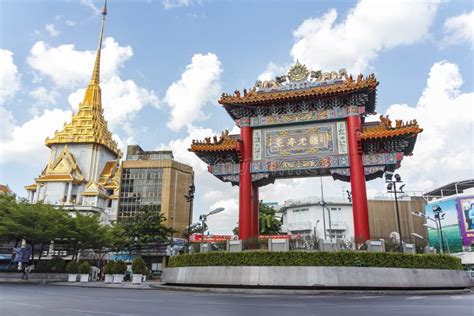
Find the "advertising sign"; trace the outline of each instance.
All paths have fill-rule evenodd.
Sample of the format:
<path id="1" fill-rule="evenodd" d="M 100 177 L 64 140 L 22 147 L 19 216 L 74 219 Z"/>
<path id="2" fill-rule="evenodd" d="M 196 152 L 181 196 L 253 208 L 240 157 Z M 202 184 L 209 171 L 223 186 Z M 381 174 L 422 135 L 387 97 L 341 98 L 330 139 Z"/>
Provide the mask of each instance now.
<path id="1" fill-rule="evenodd" d="M 200 241 L 207 242 L 224 242 L 228 240 L 232 239 L 233 236 L 231 235 L 204 235 L 204 239 L 203 239 L 201 234 L 192 234 L 190 237 L 190 242 L 202 242 Z"/>
<path id="2" fill-rule="evenodd" d="M 442 217 L 441 224 L 442 239 L 444 240 L 444 251 L 452 253 L 463 251 L 460 224 L 458 216 L 457 199 L 455 198 L 439 201 L 432 201 L 425 206 L 425 213 L 429 218 L 435 219 L 435 215 L 433 209 L 439 206 L 443 212 L 440 213 Z M 434 247 L 440 252 L 440 241 L 439 234 L 433 221 L 427 219 L 427 223 L 430 227 L 428 229 L 428 236 L 430 245 Z"/>
<path id="3" fill-rule="evenodd" d="M 465 246 L 471 246 L 474 242 L 474 197 L 465 197 L 461 198 L 458 198 L 457 205 L 460 228 L 462 239 L 462 244 Z"/>

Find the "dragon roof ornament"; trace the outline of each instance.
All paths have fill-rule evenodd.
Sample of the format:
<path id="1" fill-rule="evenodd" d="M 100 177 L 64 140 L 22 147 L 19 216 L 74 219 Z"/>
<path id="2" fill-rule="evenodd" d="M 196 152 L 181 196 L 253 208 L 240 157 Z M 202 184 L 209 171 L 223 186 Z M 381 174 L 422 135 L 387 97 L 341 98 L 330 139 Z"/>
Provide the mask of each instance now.
<path id="1" fill-rule="evenodd" d="M 323 72 L 321 70 L 313 71 L 308 70 L 307 66 L 298 61 L 292 66 L 291 66 L 286 75 L 278 76 L 274 79 L 265 81 L 257 80 L 252 90 L 256 92 L 261 92 L 280 91 L 300 89 L 314 87 L 322 85 L 327 85 L 339 83 L 343 81 L 343 79 L 350 79 L 345 68 L 340 69 L 339 71 Z"/>

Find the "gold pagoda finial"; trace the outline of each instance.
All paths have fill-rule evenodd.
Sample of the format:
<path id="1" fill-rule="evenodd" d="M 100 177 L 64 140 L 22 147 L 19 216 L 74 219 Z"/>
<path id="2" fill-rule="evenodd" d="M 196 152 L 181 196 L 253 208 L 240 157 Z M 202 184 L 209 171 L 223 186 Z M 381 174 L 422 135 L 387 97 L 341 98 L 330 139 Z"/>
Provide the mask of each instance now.
<path id="1" fill-rule="evenodd" d="M 100 82 L 100 63 L 102 44 L 103 38 L 103 34 L 105 21 L 105 17 L 107 14 L 107 1 L 105 0 L 104 6 L 102 12 L 102 18 L 101 29 L 99 39 L 98 50 L 97 48 L 96 58 L 93 71 L 91 80 L 91 84 L 99 84 Z"/>
<path id="2" fill-rule="evenodd" d="M 99 37 L 99 42 L 94 66 L 92 74 L 91 79 L 85 93 L 83 101 L 80 105 L 80 107 L 92 107 L 101 110 L 101 100 L 100 77 L 100 67 L 101 53 L 103 37 L 105 18 L 107 11 L 107 3 L 105 0 L 104 6 L 102 12 L 102 16 L 101 29 Z"/>

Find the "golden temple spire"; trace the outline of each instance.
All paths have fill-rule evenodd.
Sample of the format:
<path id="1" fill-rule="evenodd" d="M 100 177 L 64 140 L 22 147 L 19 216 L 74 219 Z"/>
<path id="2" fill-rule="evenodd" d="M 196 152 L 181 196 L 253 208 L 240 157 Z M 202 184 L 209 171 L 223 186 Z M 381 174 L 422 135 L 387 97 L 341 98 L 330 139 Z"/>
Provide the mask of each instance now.
<path id="1" fill-rule="evenodd" d="M 97 48 L 96 58 L 92 75 L 91 80 L 91 84 L 99 84 L 100 82 L 100 63 L 102 44 L 104 27 L 105 21 L 105 17 L 107 13 L 107 1 L 105 1 L 104 6 L 102 12 L 102 18 L 101 29 L 99 39 L 98 50 Z"/>
<path id="2" fill-rule="evenodd" d="M 101 108 L 101 100 L 100 77 L 100 65 L 102 44 L 103 38 L 103 34 L 105 21 L 105 17 L 107 13 L 107 2 L 105 1 L 102 13 L 101 31 L 100 31 L 98 48 L 97 50 L 96 57 L 92 74 L 91 79 L 85 93 L 83 101 L 81 104 L 81 107 L 86 107 Z"/>
<path id="3" fill-rule="evenodd" d="M 114 141 L 110 132 L 107 127 L 107 123 L 104 118 L 101 99 L 100 76 L 100 63 L 105 17 L 107 13 L 107 2 L 105 1 L 102 13 L 102 21 L 97 52 L 91 79 L 86 89 L 83 100 L 79 106 L 79 111 L 73 115 L 71 123 L 65 124 L 62 131 L 56 131 L 53 138 L 47 138 L 45 142 L 48 147 L 54 144 L 88 143 L 99 144 L 105 146 L 119 157 L 122 155 L 116 142 Z"/>

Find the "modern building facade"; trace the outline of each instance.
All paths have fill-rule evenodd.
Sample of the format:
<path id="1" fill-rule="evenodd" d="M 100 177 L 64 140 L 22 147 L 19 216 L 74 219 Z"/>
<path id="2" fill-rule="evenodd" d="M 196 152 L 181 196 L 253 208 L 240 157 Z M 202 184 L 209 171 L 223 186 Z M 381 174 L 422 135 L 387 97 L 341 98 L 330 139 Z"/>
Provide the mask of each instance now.
<path id="1" fill-rule="evenodd" d="M 284 205 L 277 211 L 282 214 L 282 232 L 292 235 L 307 236 L 315 236 L 318 238 L 329 239 L 333 238 L 349 240 L 354 237 L 354 229 L 352 211 L 352 204 L 347 201 L 334 199 L 326 203 L 326 207 L 321 206 L 320 199 L 313 197 L 302 199 L 285 201 Z"/>
<path id="2" fill-rule="evenodd" d="M 54 136 L 45 140 L 45 145 L 50 148 L 50 157 L 40 175 L 35 179 L 34 183 L 25 187 L 28 193 L 28 198 L 31 203 L 40 201 L 70 210 L 100 214 L 103 223 L 108 223 L 115 218 L 115 211 L 117 207 L 119 183 L 119 160 L 122 154 L 108 129 L 103 113 L 100 82 L 101 49 L 106 11 L 106 7 L 104 6 L 98 47 L 90 81 L 78 110 L 73 116 L 69 123 L 65 123 L 63 129 L 55 132 Z"/>
<path id="3" fill-rule="evenodd" d="M 192 214 L 191 205 L 186 198 L 190 187 L 193 184 L 194 176 L 192 167 L 174 160 L 172 151 L 144 151 L 139 145 L 131 145 L 127 147 L 126 159 L 122 163 L 122 168 L 120 184 L 120 195 L 117 218 L 120 221 L 135 216 L 141 207 L 151 207 L 160 211 L 166 217 L 168 226 L 175 229 L 181 234 L 185 227 L 189 225 L 190 218 L 192 218 Z"/>
<path id="4" fill-rule="evenodd" d="M 315 197 L 311 197 L 303 199 L 285 201 L 284 205 L 278 210 L 282 215 L 283 222 L 282 231 L 291 235 L 314 236 L 328 240 L 334 238 L 351 241 L 355 238 L 354 229 L 352 203 L 347 200 L 339 199 L 329 199 L 325 201 L 326 205 L 323 210 L 320 199 Z M 394 199 L 369 199 L 368 203 L 370 234 L 370 239 L 374 240 L 381 239 L 389 240 L 392 232 L 398 232 L 397 219 L 395 203 Z M 426 240 L 427 234 L 423 219 L 412 215 L 412 212 L 423 210 L 426 203 L 424 199 L 420 197 L 404 197 L 398 201 L 399 206 L 402 239 L 406 242 L 414 242 L 413 232 Z"/>

